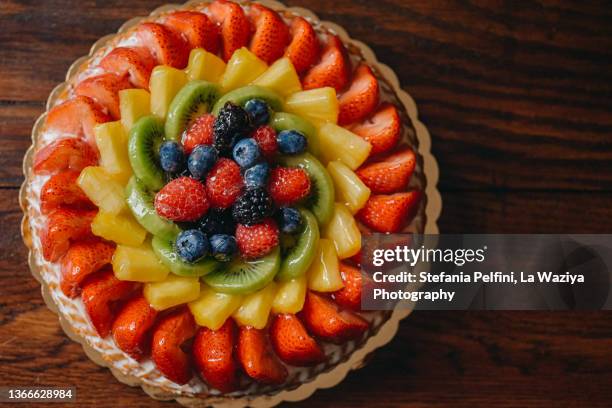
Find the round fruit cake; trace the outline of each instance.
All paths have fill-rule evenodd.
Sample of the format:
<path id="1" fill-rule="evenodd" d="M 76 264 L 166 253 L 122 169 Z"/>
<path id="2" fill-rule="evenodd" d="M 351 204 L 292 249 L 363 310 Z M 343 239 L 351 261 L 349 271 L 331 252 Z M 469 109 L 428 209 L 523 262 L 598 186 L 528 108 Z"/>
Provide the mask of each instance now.
<path id="1" fill-rule="evenodd" d="M 324 24 L 281 7 L 276 10 L 258 3 L 220 1 L 198 3 L 155 14 L 110 38 L 70 73 L 68 82 L 55 93 L 48 111 L 35 128 L 34 149 L 25 165 L 27 178 L 23 190 L 27 242 L 31 249 L 31 266 L 36 269 L 65 326 L 124 381 L 141 386 L 158 398 L 178 398 L 184 403 L 245 400 L 248 405 L 256 398 L 294 389 L 341 364 L 380 330 L 392 312 L 365 312 L 360 309 L 363 278 L 359 269 L 362 235 L 371 233 L 424 232 L 426 203 L 423 164 L 412 122 L 393 88 L 353 43 L 347 42 Z"/>

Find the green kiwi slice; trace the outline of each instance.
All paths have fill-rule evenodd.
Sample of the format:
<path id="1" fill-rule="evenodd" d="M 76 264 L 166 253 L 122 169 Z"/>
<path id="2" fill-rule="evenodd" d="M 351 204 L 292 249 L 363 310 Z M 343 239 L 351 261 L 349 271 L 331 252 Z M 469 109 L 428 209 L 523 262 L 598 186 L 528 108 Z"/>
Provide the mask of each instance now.
<path id="1" fill-rule="evenodd" d="M 159 147 L 164 138 L 164 125 L 162 120 L 155 116 L 149 115 L 141 118 L 135 123 L 130 131 L 128 145 L 128 153 L 131 166 L 135 175 L 146 187 L 149 191 L 159 191 L 164 185 L 164 175 L 159 163 L 159 156 L 158 158 Z"/>
<path id="2" fill-rule="evenodd" d="M 276 280 L 283 281 L 290 280 L 302 276 L 309 268 L 315 257 L 320 236 L 317 219 L 310 211 L 304 209 L 300 209 L 303 221 L 304 227 L 301 233 L 295 239 L 294 245 L 284 251 L 279 272 L 276 276 Z"/>
<path id="3" fill-rule="evenodd" d="M 216 103 L 212 111 L 217 117 L 220 111 L 228 101 L 243 107 L 250 99 L 260 99 L 266 102 L 273 111 L 280 111 L 283 109 L 282 98 L 276 93 L 264 87 L 254 85 L 250 85 L 231 91 L 220 98 Z"/>
<path id="4" fill-rule="evenodd" d="M 238 259 L 231 262 L 226 268 L 220 269 L 203 277 L 203 281 L 215 290 L 219 292 L 231 294 L 246 294 L 254 292 L 263 288 L 273 280 L 280 267 L 280 250 L 278 245 L 272 252 L 264 257 L 250 261 L 246 261 Z"/>
<path id="5" fill-rule="evenodd" d="M 210 258 L 206 258 L 194 263 L 187 263 L 181 259 L 174 249 L 175 238 L 169 239 L 158 236 L 154 236 L 151 243 L 154 252 L 164 265 L 168 267 L 172 273 L 180 276 L 191 277 L 200 277 L 214 272 L 220 267 L 220 263 Z"/>
<path id="6" fill-rule="evenodd" d="M 209 82 L 200 80 L 195 80 L 189 82 L 179 91 L 170 104 L 165 125 L 165 135 L 167 140 L 179 141 L 183 132 L 195 119 L 204 114 L 209 112 L 222 93 L 219 86 Z"/>
<path id="7" fill-rule="evenodd" d="M 308 151 L 317 157 L 320 152 L 320 145 L 316 128 L 308 121 L 297 115 L 284 112 L 277 112 L 272 115 L 271 126 L 279 133 L 286 130 L 296 130 L 304 134 L 308 141 Z"/>
<path id="8" fill-rule="evenodd" d="M 282 165 L 290 167 L 299 167 L 305 170 L 311 178 L 311 195 L 307 201 L 306 205 L 313 213 L 317 219 L 320 227 L 326 225 L 330 220 L 334 210 L 335 192 L 333 182 L 326 170 L 319 160 L 309 153 L 305 153 L 295 156 L 280 156 L 279 161 Z"/>
<path id="9" fill-rule="evenodd" d="M 136 219 L 142 227 L 152 234 L 170 240 L 175 237 L 180 231 L 179 227 L 174 223 L 159 216 L 154 207 L 154 195 L 149 192 L 143 183 L 133 176 L 129 181 L 126 187 L 126 200 L 129 208 Z"/>

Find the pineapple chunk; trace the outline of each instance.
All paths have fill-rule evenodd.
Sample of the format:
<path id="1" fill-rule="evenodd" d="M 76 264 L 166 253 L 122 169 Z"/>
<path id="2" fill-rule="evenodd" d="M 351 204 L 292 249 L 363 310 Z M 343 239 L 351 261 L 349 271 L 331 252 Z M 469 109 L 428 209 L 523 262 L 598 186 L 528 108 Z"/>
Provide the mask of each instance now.
<path id="1" fill-rule="evenodd" d="M 285 111 L 302 116 L 317 125 L 321 125 L 327 122 L 337 123 L 338 114 L 339 110 L 337 97 L 334 89 L 330 87 L 327 87 L 304 91 L 297 92 L 288 97 L 285 103 Z"/>
<path id="2" fill-rule="evenodd" d="M 146 237 L 147 233 L 133 217 L 131 213 L 127 213 L 115 215 L 100 210 L 94 218 L 91 225 L 91 229 L 93 234 L 118 244 L 132 246 L 138 246 L 142 244 Z"/>
<path id="3" fill-rule="evenodd" d="M 327 165 L 327 170 L 334 182 L 337 200 L 347 205 L 347 206 L 354 215 L 359 210 L 364 207 L 371 194 L 371 191 L 352 170 L 340 161 L 332 161 Z"/>
<path id="4" fill-rule="evenodd" d="M 244 47 L 234 52 L 234 53 L 228 62 L 226 69 L 221 80 L 221 85 L 225 93 L 248 84 L 261 75 L 267 68 L 267 64 L 246 48 Z"/>
<path id="5" fill-rule="evenodd" d="M 339 262 L 335 247 L 333 242 L 327 239 L 320 239 L 319 244 L 318 253 L 307 274 L 308 278 L 308 288 L 318 292 L 334 292 L 344 287 L 339 268 Z"/>
<path id="6" fill-rule="evenodd" d="M 290 313 L 295 314 L 302 310 L 305 300 L 307 284 L 307 278 L 305 274 L 298 278 L 284 282 L 279 283 L 276 295 L 272 304 L 272 311 L 277 314 L 284 313 Z"/>
<path id="7" fill-rule="evenodd" d="M 170 271 L 156 256 L 149 245 L 137 247 L 118 245 L 114 253 L 112 261 L 112 265 L 115 276 L 120 280 L 142 282 L 160 282 L 166 280 Z"/>
<path id="8" fill-rule="evenodd" d="M 164 281 L 147 283 L 144 286 L 143 294 L 153 308 L 159 311 L 196 300 L 200 294 L 200 286 L 198 277 L 181 277 L 170 273 Z"/>
<path id="9" fill-rule="evenodd" d="M 95 137 L 97 146 L 100 153 L 100 163 L 103 168 L 124 186 L 132 175 L 132 169 L 129 161 L 127 143 L 128 145 L 128 135 L 120 121 L 109 122 L 98 125 L 94 128 Z"/>
<path id="10" fill-rule="evenodd" d="M 260 76 L 252 84 L 268 88 L 276 92 L 280 95 L 284 97 L 302 90 L 300 79 L 293 65 L 289 59 L 285 57 L 278 60 L 273 64 Z"/>
<path id="11" fill-rule="evenodd" d="M 321 145 L 326 147 L 321 152 L 322 157 L 325 162 L 336 160 L 340 160 L 352 170 L 357 169 L 368 157 L 372 147 L 370 143 L 348 130 L 333 124 L 329 123 L 322 125 L 319 129 L 319 141 Z"/>
<path id="12" fill-rule="evenodd" d="M 132 127 L 141 117 L 149 115 L 151 112 L 151 97 L 148 91 L 141 89 L 126 89 L 119 91 L 121 122 L 128 133 Z"/>
<path id="13" fill-rule="evenodd" d="M 361 247 L 361 233 L 353 216 L 344 204 L 335 203 L 334 208 L 334 213 L 329 223 L 324 230 L 322 236 L 333 241 L 335 245 L 338 257 L 341 259 L 349 258 L 358 253 Z"/>
<path id="14" fill-rule="evenodd" d="M 226 65 L 224 61 L 215 55 L 201 48 L 197 48 L 192 50 L 189 57 L 189 62 L 185 71 L 189 80 L 203 80 L 215 83 L 219 83 L 226 68 Z"/>
<path id="15" fill-rule="evenodd" d="M 92 202 L 103 211 L 112 214 L 117 214 L 126 209 L 126 201 L 123 187 L 120 182 L 107 172 L 104 168 L 96 166 L 89 166 L 82 170 L 77 180 L 77 184 Z"/>
<path id="16" fill-rule="evenodd" d="M 271 282 L 264 288 L 245 297 L 240 307 L 234 312 L 232 316 L 239 325 L 246 326 L 251 326 L 257 329 L 263 329 L 267 324 L 269 315 L 276 292 L 277 288 L 276 283 Z"/>
<path id="17" fill-rule="evenodd" d="M 151 99 L 150 111 L 159 117 L 165 119 L 170 104 L 178 92 L 187 82 L 187 76 L 184 71 L 167 66 L 158 66 L 153 69 L 150 80 Z"/>
<path id="18" fill-rule="evenodd" d="M 240 307 L 243 297 L 240 295 L 234 295 L 217 292 L 208 287 L 203 285 L 198 299 L 188 304 L 197 324 L 200 326 L 206 327 L 212 330 L 218 330 L 232 314 L 236 310 Z"/>

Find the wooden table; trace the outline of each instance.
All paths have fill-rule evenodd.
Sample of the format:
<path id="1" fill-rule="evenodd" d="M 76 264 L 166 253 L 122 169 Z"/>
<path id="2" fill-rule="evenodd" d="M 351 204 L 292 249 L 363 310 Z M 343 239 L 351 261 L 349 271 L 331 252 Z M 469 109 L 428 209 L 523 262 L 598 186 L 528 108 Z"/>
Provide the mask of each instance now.
<path id="1" fill-rule="evenodd" d="M 327 0 L 288 1 L 289 5 L 303 6 L 344 26 L 353 37 L 369 44 L 398 74 L 403 85 L 416 100 L 422 119 L 433 137 L 433 152 L 439 161 L 444 209 L 439 224 L 442 232 L 551 233 L 561 232 L 612 233 L 612 8 L 604 5 L 546 1 L 472 1 L 466 2 L 386 0 L 373 1 Z M 612 314 L 605 312 L 580 313 L 508 312 L 418 312 L 404 322 L 394 342 L 374 355 L 368 367 L 353 373 L 338 387 L 318 392 L 302 406 L 541 406 L 612 405 Z M 37 283 L 30 277 L 19 232 L 18 188 L 22 181 L 21 159 L 30 142 L 29 133 L 34 120 L 42 112 L 47 95 L 62 78 L 72 61 L 85 54 L 96 39 L 113 31 L 132 16 L 145 14 L 165 0 L 142 1 L 34 1 L 0 0 L 0 337 L 0 385 L 40 384 L 77 387 L 79 406 L 170 406 L 146 398 L 141 390 L 118 384 L 107 370 L 92 364 L 77 345 L 64 336 L 54 315 L 44 307 Z"/>

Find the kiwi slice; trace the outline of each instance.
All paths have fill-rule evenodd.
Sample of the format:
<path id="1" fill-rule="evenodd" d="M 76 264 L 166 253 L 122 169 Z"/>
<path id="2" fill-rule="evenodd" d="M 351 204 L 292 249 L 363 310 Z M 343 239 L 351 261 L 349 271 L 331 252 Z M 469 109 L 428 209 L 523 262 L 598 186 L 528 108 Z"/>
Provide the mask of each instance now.
<path id="1" fill-rule="evenodd" d="M 296 130 L 304 134 L 308 141 L 308 151 L 317 157 L 320 152 L 320 145 L 316 129 L 310 122 L 297 115 L 284 112 L 275 112 L 271 121 L 271 126 L 279 133 L 286 130 Z"/>
<path id="2" fill-rule="evenodd" d="M 231 294 L 246 294 L 254 292 L 263 288 L 273 280 L 280 267 L 280 250 L 278 245 L 272 252 L 264 257 L 250 261 L 246 261 L 238 259 L 231 262 L 227 268 L 221 269 L 207 275 L 202 278 L 204 282 L 215 290 L 219 292 Z"/>
<path id="3" fill-rule="evenodd" d="M 188 263 L 182 260 L 176 252 L 174 248 L 174 244 L 176 236 L 170 239 L 159 236 L 154 236 L 151 243 L 154 252 L 164 265 L 168 267 L 172 273 L 180 276 L 191 277 L 200 277 L 212 273 L 220 267 L 220 263 L 210 258 L 206 258 L 194 263 Z"/>
<path id="4" fill-rule="evenodd" d="M 226 94 L 217 101 L 213 109 L 212 113 L 217 116 L 225 104 L 229 102 L 239 105 L 243 107 L 250 99 L 260 99 L 266 102 L 273 111 L 280 111 L 283 109 L 282 98 L 276 93 L 264 87 L 253 85 L 251 85 L 236 89 Z"/>
<path id="5" fill-rule="evenodd" d="M 286 250 L 283 254 L 280 269 L 276 277 L 277 280 L 282 281 L 290 280 L 302 276 L 308 269 L 314 260 L 320 235 L 317 220 L 313 214 L 309 211 L 304 209 L 300 209 L 303 221 L 304 227 L 301 233 L 295 239 L 294 245 Z"/>
<path id="6" fill-rule="evenodd" d="M 164 174 L 160 166 L 158 157 L 159 147 L 163 140 L 164 136 L 164 125 L 162 120 L 152 114 L 141 118 L 135 123 L 130 131 L 128 145 L 129 160 L 132 168 L 135 175 L 145 186 L 149 191 L 159 191 L 164 185 Z"/>
<path id="7" fill-rule="evenodd" d="M 210 111 L 214 104 L 219 98 L 221 94 L 220 88 L 216 85 L 207 81 L 197 80 L 189 82 L 179 91 L 170 104 L 165 125 L 165 135 L 167 140 L 179 141 L 184 130 L 197 118 Z"/>
<path id="8" fill-rule="evenodd" d="M 179 227 L 174 223 L 159 216 L 154 207 L 154 196 L 147 189 L 141 181 L 133 176 L 129 181 L 126 187 L 126 200 L 129 208 L 136 219 L 149 233 L 169 240 L 175 237 L 180 231 Z"/>
<path id="9" fill-rule="evenodd" d="M 299 167 L 305 170 L 309 174 L 311 182 L 311 194 L 306 204 L 311 210 L 318 221 L 320 227 L 327 224 L 333 214 L 334 209 L 335 193 L 334 186 L 331 178 L 324 167 L 319 160 L 309 153 L 304 153 L 296 156 L 280 156 L 279 161 L 282 165 L 290 167 Z"/>

